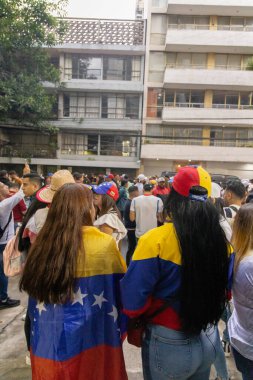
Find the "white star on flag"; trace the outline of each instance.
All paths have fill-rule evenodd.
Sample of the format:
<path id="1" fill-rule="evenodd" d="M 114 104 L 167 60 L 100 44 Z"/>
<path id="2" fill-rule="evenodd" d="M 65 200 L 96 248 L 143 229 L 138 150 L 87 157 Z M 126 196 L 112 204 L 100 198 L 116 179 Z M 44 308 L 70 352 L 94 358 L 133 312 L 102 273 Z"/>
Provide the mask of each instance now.
<path id="1" fill-rule="evenodd" d="M 83 298 L 84 298 L 88 295 L 86 294 L 82 294 L 81 291 L 80 286 L 78 290 L 75 294 L 74 292 L 74 301 L 72 303 L 73 306 L 75 303 L 80 303 L 83 307 Z"/>
<path id="2" fill-rule="evenodd" d="M 112 316 L 114 319 L 114 321 L 115 323 L 118 317 L 118 313 L 117 308 L 113 305 L 112 304 L 113 309 L 112 312 L 108 313 L 108 315 Z"/>
<path id="3" fill-rule="evenodd" d="M 44 303 L 40 303 L 38 302 L 36 306 L 37 310 L 38 308 L 39 315 L 41 315 L 42 311 L 47 311 L 47 309 L 45 307 Z"/>
<path id="4" fill-rule="evenodd" d="M 95 302 L 91 305 L 93 306 L 98 305 L 101 310 L 102 304 L 104 302 L 108 302 L 108 300 L 103 297 L 104 291 L 99 295 L 95 295 L 95 294 L 93 295 L 95 299 Z"/>

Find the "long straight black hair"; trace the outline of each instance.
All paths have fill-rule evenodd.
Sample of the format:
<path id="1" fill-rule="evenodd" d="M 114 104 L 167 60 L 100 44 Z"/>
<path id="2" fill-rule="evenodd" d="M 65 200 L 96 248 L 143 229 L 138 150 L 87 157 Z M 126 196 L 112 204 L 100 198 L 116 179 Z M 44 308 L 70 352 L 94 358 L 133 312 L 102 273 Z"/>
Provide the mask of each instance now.
<path id="1" fill-rule="evenodd" d="M 182 261 L 182 270 L 181 285 L 179 297 L 181 306 L 180 309 L 180 314 L 183 330 L 190 333 L 198 333 L 203 329 L 205 330 L 209 324 L 217 324 L 225 307 L 226 299 L 226 291 L 228 279 L 228 243 L 219 222 L 219 213 L 213 204 L 209 201 L 197 201 L 180 195 L 172 188 L 165 206 L 167 212 L 173 223 L 181 251 Z M 199 187 L 194 187 L 191 191 L 192 194 L 203 195 L 207 193 L 206 189 Z"/>

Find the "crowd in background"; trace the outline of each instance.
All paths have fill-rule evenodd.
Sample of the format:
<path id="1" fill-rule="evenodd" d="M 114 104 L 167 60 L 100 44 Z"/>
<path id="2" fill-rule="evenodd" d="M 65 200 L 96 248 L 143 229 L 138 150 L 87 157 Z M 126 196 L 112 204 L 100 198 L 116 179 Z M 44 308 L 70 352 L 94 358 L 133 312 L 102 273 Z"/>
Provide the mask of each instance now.
<path id="1" fill-rule="evenodd" d="M 144 380 L 182 379 L 205 380 L 209 378 L 211 363 L 216 367 L 217 379 L 229 380 L 225 357 L 232 351 L 238 368 L 245 380 L 253 379 L 253 329 L 252 324 L 253 274 L 253 180 L 230 179 L 225 185 L 212 182 L 208 173 L 200 167 L 190 166 L 181 168 L 173 177 L 146 176 L 142 173 L 132 179 L 126 174 L 91 175 L 63 170 L 48 174 L 45 178 L 34 172 L 26 164 L 21 177 L 14 171 L 0 170 L 0 309 L 17 306 L 20 302 L 8 296 L 8 279 L 4 272 L 3 253 L 9 241 L 15 239 L 26 263 L 19 287 L 29 294 L 29 302 L 25 320 L 25 334 L 32 363 L 33 379 L 127 379 L 121 344 L 126 332 L 127 318 L 133 319 L 145 316 L 145 331 L 141 342 Z M 221 318 L 226 324 L 221 340 L 217 326 Z"/>

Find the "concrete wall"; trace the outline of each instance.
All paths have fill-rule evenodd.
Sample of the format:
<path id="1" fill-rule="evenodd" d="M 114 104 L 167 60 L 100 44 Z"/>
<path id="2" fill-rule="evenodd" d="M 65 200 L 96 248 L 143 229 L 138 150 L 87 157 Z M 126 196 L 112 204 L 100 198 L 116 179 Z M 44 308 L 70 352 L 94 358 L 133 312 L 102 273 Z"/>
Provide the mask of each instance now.
<path id="1" fill-rule="evenodd" d="M 215 15 L 242 16 L 253 16 L 253 9 L 251 0 L 240 0 L 242 1 L 234 0 L 168 0 L 168 12 L 171 14 L 184 14 L 203 15 L 207 15 L 211 14 Z"/>
<path id="2" fill-rule="evenodd" d="M 204 52 L 208 53 L 212 51 L 218 53 L 245 54 L 249 54 L 253 53 L 253 48 L 252 44 L 253 38 L 253 32 L 216 30 L 194 30 L 190 29 L 184 30 L 178 30 L 170 29 L 167 31 L 166 42 L 166 50 L 173 52 Z"/>
<path id="3" fill-rule="evenodd" d="M 143 159 L 151 159 L 155 160 L 159 159 L 172 160 L 190 160 L 194 161 L 215 162 L 223 162 L 224 164 L 234 162 L 240 163 L 242 164 L 249 163 L 253 165 L 253 148 L 222 147 L 210 146 L 179 145 L 155 144 L 142 144 L 141 157 Z"/>
<path id="4" fill-rule="evenodd" d="M 229 70 L 225 70 L 213 69 L 215 70 L 177 68 L 177 69 L 168 68 L 165 70 L 164 81 L 164 88 L 201 89 L 224 90 L 251 91 L 253 87 L 253 71 Z"/>
<path id="5" fill-rule="evenodd" d="M 218 108 L 180 108 L 164 107 L 163 109 L 162 118 L 163 122 L 171 124 L 176 124 L 174 123 L 189 125 L 231 126 L 238 127 L 242 126 L 246 126 L 251 127 L 253 123 L 253 110 L 228 109 Z"/>

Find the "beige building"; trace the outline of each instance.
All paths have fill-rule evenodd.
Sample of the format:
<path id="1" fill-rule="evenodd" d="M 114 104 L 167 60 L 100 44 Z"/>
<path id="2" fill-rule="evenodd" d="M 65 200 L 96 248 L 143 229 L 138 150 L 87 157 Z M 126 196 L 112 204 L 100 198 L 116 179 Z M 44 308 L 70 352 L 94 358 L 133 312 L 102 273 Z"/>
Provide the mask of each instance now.
<path id="1" fill-rule="evenodd" d="M 253 4 L 252 0 L 181 0 L 150 0 L 148 11 L 145 81 L 143 141 L 141 154 L 142 168 L 147 175 L 158 174 L 163 170 L 174 171 L 180 166 L 188 163 L 201 164 L 211 173 L 233 174 L 246 178 L 253 178 L 253 71 L 246 71 L 249 59 L 253 56 Z"/>

